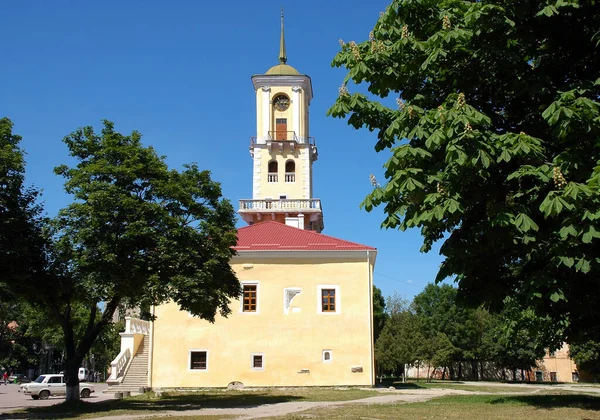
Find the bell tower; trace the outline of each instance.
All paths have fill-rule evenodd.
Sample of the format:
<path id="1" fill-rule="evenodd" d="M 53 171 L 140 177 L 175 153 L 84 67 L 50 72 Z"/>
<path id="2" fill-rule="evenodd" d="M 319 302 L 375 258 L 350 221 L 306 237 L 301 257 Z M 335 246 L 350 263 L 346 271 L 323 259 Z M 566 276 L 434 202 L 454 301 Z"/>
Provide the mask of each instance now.
<path id="1" fill-rule="evenodd" d="M 282 7 L 279 63 L 269 69 L 266 73 L 252 76 L 252 81 L 256 96 L 257 135 L 251 138 L 250 151 L 253 161 L 252 181 L 253 189 L 252 199 L 240 200 L 240 208 L 238 212 L 246 223 L 251 224 L 266 220 L 273 220 L 300 228 L 321 232 L 324 226 L 321 200 L 313 197 L 313 185 L 312 166 L 318 157 L 315 139 L 309 135 L 309 107 L 313 94 L 310 76 L 300 74 L 295 68 L 287 64 L 287 57 L 285 45 L 283 8 Z"/>

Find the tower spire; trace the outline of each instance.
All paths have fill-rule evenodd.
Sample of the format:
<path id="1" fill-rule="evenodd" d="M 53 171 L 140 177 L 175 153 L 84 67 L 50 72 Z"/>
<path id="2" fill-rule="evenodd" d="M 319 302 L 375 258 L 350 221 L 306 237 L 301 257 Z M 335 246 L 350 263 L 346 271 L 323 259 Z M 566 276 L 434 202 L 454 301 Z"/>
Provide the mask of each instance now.
<path id="1" fill-rule="evenodd" d="M 284 35 L 284 10 L 282 5 L 281 10 L 281 26 L 280 45 L 279 60 L 281 64 L 286 64 L 287 60 Z"/>

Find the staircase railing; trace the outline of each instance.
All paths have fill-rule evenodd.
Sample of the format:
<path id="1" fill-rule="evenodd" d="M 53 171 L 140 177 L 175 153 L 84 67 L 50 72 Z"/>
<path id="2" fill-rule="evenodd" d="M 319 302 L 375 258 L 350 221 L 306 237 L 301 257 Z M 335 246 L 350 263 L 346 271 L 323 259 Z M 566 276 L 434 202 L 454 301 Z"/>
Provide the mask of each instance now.
<path id="1" fill-rule="evenodd" d="M 113 381 L 117 381 L 121 377 L 123 376 L 125 368 L 128 364 L 131 358 L 131 350 L 128 348 L 124 348 L 119 354 L 111 363 L 111 374 L 109 380 Z"/>
<path id="2" fill-rule="evenodd" d="M 144 337 L 150 334 L 151 327 L 151 323 L 137 318 L 125 317 L 125 331 L 120 333 L 121 339 L 121 351 L 111 363 L 111 373 L 107 382 L 120 383 L 127 372 L 128 368 Z"/>
<path id="3" fill-rule="evenodd" d="M 146 335 L 149 335 L 151 323 L 147 321 L 136 318 L 126 317 L 125 333 L 134 333 Z"/>

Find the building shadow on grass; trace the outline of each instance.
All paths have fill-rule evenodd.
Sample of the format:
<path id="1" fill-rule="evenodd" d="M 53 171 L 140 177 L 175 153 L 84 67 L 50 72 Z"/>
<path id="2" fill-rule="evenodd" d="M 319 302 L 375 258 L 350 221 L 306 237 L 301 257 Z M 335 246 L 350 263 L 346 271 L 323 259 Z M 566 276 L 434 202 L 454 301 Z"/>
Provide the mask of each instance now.
<path id="1" fill-rule="evenodd" d="M 152 393 L 137 397 L 93 403 L 82 401 L 68 403 L 66 402 L 52 406 L 27 408 L 17 412 L 11 412 L 1 415 L 0 419 L 47 419 L 56 418 L 65 419 L 77 417 L 83 414 L 92 414 L 100 417 L 109 412 L 113 415 L 126 413 L 135 414 L 154 413 L 158 411 L 177 411 L 181 412 L 209 408 L 250 408 L 262 405 L 303 400 L 302 396 L 284 395 L 272 395 L 265 393 L 233 392 L 229 391 L 218 394 L 213 393 L 207 394 L 200 393 L 188 394 L 169 394 L 165 393 L 158 398 Z"/>
<path id="2" fill-rule="evenodd" d="M 546 409 L 561 408 L 578 408 L 588 410 L 593 410 L 600 411 L 600 397 L 587 395 L 577 395 L 516 395 L 497 397 L 490 400 L 490 404 L 509 404 L 520 403 Z"/>
<path id="3" fill-rule="evenodd" d="M 378 388 L 387 388 L 392 387 L 396 389 L 422 389 L 426 387 L 422 386 L 417 382 L 412 382 L 414 381 L 404 383 L 400 380 L 394 379 L 389 379 L 387 378 L 380 382 L 375 386 Z"/>

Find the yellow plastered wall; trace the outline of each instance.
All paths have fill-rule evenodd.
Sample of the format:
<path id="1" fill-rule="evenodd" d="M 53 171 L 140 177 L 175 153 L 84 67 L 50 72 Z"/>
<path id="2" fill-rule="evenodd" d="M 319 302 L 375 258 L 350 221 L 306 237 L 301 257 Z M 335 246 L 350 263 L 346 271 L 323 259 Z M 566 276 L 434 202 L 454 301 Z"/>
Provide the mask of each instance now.
<path id="1" fill-rule="evenodd" d="M 576 365 L 573 360 L 569 356 L 569 349 L 568 344 L 564 343 L 562 347 L 551 356 L 548 353 L 543 359 L 540 367 L 545 371 L 544 380 L 549 381 L 550 379 L 550 372 L 556 372 L 556 380 L 559 382 L 573 382 L 572 373 L 578 370 Z"/>
<path id="2" fill-rule="evenodd" d="M 242 313 L 239 301 L 231 301 L 232 314 L 226 319 L 218 316 L 214 324 L 192 317 L 172 303 L 156 307 L 157 319 L 154 323 L 151 386 L 155 388 L 184 387 L 224 387 L 236 380 L 247 386 L 299 386 L 372 385 L 373 377 L 372 311 L 371 292 L 372 265 L 366 260 L 361 261 L 293 261 L 283 262 L 274 260 L 250 261 L 238 257 L 233 266 L 241 282 L 258 282 L 258 311 L 254 313 Z M 320 303 L 319 284 L 338 287 L 338 314 L 318 313 Z M 190 349 L 206 350 L 208 354 L 208 369 L 204 371 L 189 369 Z M 286 314 L 284 310 L 284 288 L 299 287 L 303 291 L 292 300 L 292 309 Z M 263 354 L 264 370 L 251 369 L 251 356 L 254 352 Z M 323 350 L 332 350 L 331 363 L 323 363 Z M 352 372 L 353 367 L 361 367 L 363 372 Z"/>
<path id="3" fill-rule="evenodd" d="M 261 166 L 261 198 L 279 199 L 280 195 L 286 195 L 288 199 L 310 198 L 304 192 L 303 188 L 305 184 L 311 180 L 306 178 L 303 168 L 303 163 L 300 157 L 300 148 L 297 146 L 292 154 L 287 145 L 281 153 L 278 148 L 277 150 L 260 149 L 262 165 Z M 289 159 L 295 161 L 295 182 L 285 182 L 286 163 Z M 268 176 L 269 174 L 269 161 L 276 161 L 278 164 L 278 182 L 269 182 Z"/>

